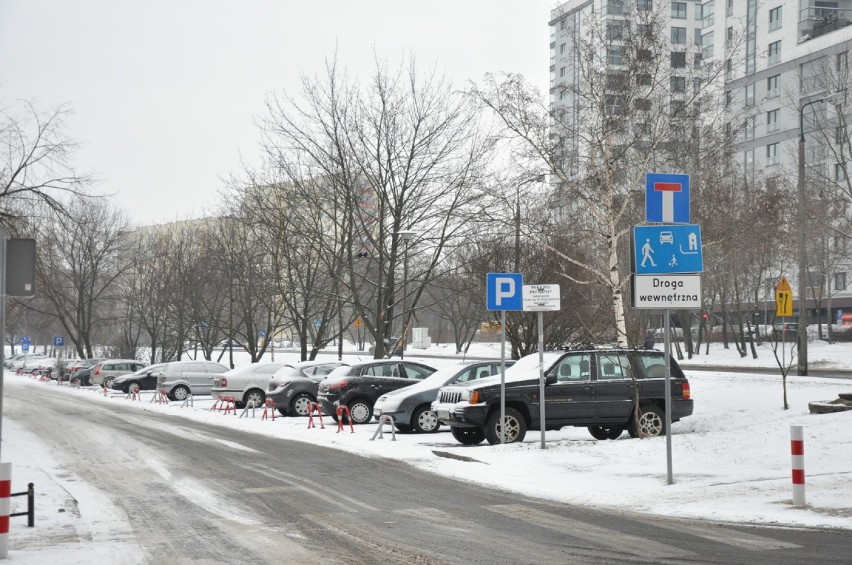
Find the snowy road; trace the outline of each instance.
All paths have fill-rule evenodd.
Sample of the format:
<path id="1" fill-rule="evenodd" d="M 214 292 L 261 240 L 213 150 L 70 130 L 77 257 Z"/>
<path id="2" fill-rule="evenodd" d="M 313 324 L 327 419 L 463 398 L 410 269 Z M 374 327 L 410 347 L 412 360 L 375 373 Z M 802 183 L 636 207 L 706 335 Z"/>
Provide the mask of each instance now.
<path id="1" fill-rule="evenodd" d="M 45 532 L 48 542 L 54 534 L 69 544 L 75 535 L 99 537 L 101 543 L 121 545 L 147 563 L 473 563 L 685 561 L 719 563 L 831 562 L 852 552 L 852 544 L 845 532 L 756 529 L 600 512 L 563 504 L 550 504 L 425 473 L 393 460 L 364 457 L 336 450 L 254 434 L 147 411 L 133 410 L 123 401 L 108 403 L 42 386 L 35 406 L 31 387 L 7 389 L 6 416 L 50 443 L 51 455 L 67 475 L 100 487 L 132 526 L 104 523 L 96 532 Z"/>

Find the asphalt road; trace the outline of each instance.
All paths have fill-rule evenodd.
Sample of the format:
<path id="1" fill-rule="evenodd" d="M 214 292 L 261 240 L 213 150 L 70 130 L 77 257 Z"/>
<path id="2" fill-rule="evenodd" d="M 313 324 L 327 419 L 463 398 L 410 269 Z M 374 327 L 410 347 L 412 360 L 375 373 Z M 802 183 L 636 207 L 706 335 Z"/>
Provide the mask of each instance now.
<path id="1" fill-rule="evenodd" d="M 340 451 L 207 425 L 161 414 L 124 410 L 121 403 L 103 403 L 45 388 L 35 411 L 25 389 L 7 389 L 4 414 L 43 438 L 52 438 L 51 454 L 61 468 L 102 489 L 129 516 L 136 537 L 150 563 L 438 564 L 603 563 L 838 563 L 852 556 L 852 537 L 846 532 L 744 527 L 601 511 L 537 500 L 431 475 L 395 461 L 366 458 Z"/>

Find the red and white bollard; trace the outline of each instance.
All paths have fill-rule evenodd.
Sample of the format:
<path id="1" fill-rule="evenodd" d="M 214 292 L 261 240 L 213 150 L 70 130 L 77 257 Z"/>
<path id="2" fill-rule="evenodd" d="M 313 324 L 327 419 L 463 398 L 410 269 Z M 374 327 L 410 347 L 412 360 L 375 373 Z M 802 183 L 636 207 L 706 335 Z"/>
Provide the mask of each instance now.
<path id="1" fill-rule="evenodd" d="M 803 426 L 799 425 L 791 425 L 791 446 L 792 470 L 793 504 L 797 506 L 806 506 L 805 487 L 804 449 L 803 432 Z"/>
<path id="2" fill-rule="evenodd" d="M 6 559 L 8 556 L 8 548 L 9 526 L 11 503 L 11 462 L 0 463 L 0 559 Z"/>

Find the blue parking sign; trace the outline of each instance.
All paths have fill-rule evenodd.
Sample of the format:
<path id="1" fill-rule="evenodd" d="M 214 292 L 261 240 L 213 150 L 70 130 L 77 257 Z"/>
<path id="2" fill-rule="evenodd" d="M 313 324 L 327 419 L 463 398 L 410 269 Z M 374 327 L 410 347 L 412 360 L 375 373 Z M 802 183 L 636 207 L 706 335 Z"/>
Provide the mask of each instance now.
<path id="1" fill-rule="evenodd" d="M 519 273 L 488 273 L 486 276 L 486 284 L 487 306 L 487 310 L 510 311 L 523 311 L 523 306 L 522 290 L 523 288 L 523 275 Z"/>
<path id="2" fill-rule="evenodd" d="M 53 343 L 55 347 L 63 347 L 64 345 L 64 337 L 62 336 L 55 336 L 54 339 L 54 343 Z"/>

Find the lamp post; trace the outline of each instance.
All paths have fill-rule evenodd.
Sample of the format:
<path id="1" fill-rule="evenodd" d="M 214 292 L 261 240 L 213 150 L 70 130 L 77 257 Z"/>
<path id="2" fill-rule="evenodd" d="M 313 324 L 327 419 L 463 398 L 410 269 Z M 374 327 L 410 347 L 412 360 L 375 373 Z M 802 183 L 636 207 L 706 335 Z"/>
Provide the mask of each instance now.
<path id="1" fill-rule="evenodd" d="M 400 338 L 402 345 L 400 351 L 400 359 L 404 358 L 404 353 L 407 343 L 407 334 L 408 330 L 407 325 L 407 290 L 408 268 L 408 254 L 410 242 L 417 233 L 409 230 L 402 230 L 395 233 L 404 244 L 403 268 L 403 292 L 402 315 L 402 330 Z"/>
<path id="2" fill-rule="evenodd" d="M 804 185 L 805 169 L 805 143 L 803 117 L 805 108 L 818 103 L 831 102 L 838 99 L 841 93 L 837 93 L 829 95 L 827 93 L 817 98 L 800 105 L 799 112 L 798 174 L 798 274 L 798 291 L 797 342 L 798 376 L 804 376 L 808 375 L 807 330 L 807 320 L 805 303 L 806 299 L 806 266 L 807 259 L 805 246 L 806 236 L 806 198 Z"/>

